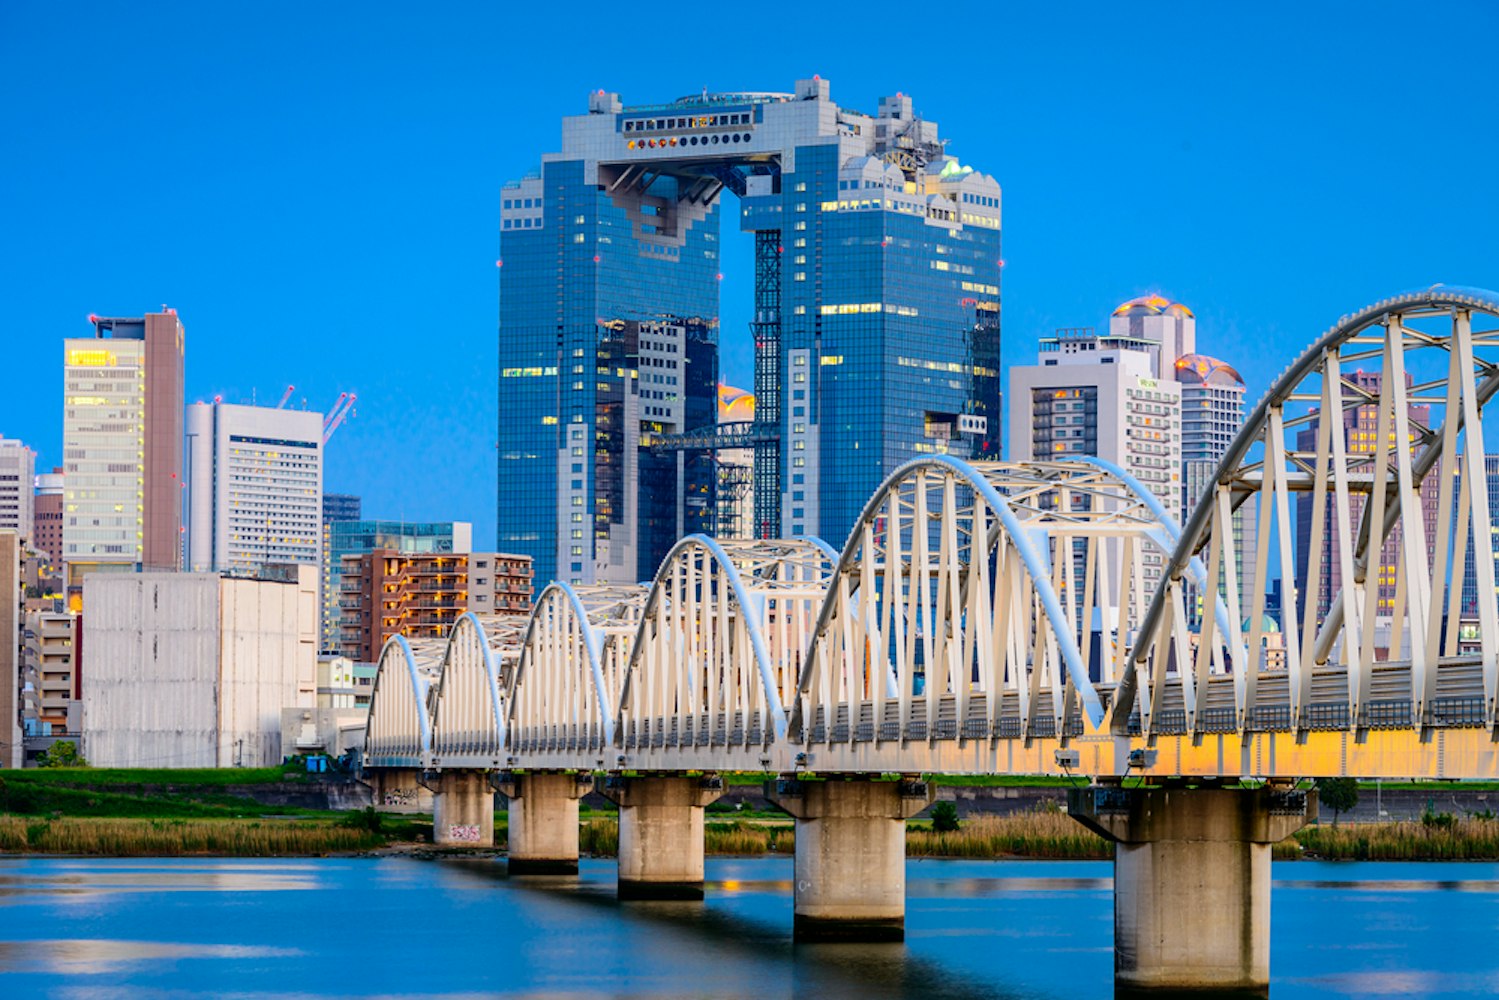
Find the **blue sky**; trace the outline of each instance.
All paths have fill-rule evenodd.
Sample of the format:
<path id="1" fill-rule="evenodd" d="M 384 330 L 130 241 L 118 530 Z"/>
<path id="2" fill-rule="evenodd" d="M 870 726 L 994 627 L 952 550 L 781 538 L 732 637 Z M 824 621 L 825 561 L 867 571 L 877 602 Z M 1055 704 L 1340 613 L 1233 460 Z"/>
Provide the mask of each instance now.
<path id="1" fill-rule="evenodd" d="M 632 103 L 657 102 L 700 90 L 790 90 L 795 79 L 820 73 L 840 104 L 873 112 L 879 96 L 902 90 L 951 142 L 948 150 L 1004 186 L 1004 334 L 1007 362 L 1030 362 L 1036 338 L 1059 326 L 1100 325 L 1117 302 L 1149 290 L 1186 302 L 1199 316 L 1199 348 L 1238 365 L 1256 398 L 1278 371 L 1339 316 L 1393 292 L 1438 281 L 1499 286 L 1499 88 L 1478 41 L 1499 28 L 1494 4 L 1032 4 L 799 6 L 792 15 L 734 15 L 735 8 L 533 6 L 368 4 L 57 4 L 11 0 L 0 7 L 0 193 L 0 282 L 9 311 L 0 434 L 32 444 L 45 467 L 61 463 L 61 338 L 89 333 L 87 314 L 130 315 L 172 304 L 188 329 L 188 399 L 275 400 L 290 382 L 314 409 L 356 390 L 359 409 L 329 446 L 327 488 L 363 494 L 368 516 L 473 520 L 480 545 L 494 538 L 498 190 L 559 146 L 561 116 L 585 111 L 588 91 L 605 87 Z M 728 239 L 721 316 L 727 378 L 749 381 L 749 243 Z"/>

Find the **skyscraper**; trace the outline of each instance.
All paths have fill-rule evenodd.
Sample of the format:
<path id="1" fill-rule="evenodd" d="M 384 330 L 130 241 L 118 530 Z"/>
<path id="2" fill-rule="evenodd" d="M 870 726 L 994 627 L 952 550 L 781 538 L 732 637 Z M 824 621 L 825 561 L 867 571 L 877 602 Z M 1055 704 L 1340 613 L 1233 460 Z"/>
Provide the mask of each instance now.
<path id="1" fill-rule="evenodd" d="M 193 404 L 187 408 L 188 503 L 187 546 L 188 566 L 194 571 L 255 572 L 270 563 L 322 563 L 322 413 L 214 402 Z"/>
<path id="2" fill-rule="evenodd" d="M 959 164 L 903 94 L 881 99 L 874 116 L 834 105 L 826 80 L 799 80 L 793 93 L 703 93 L 663 104 L 624 107 L 615 94 L 592 94 L 588 114 L 564 119 L 561 152 L 543 157 L 540 170 L 502 192 L 498 545 L 534 556 L 538 585 L 554 577 L 576 581 L 645 579 L 679 534 L 711 521 L 717 486 L 707 446 L 753 449 L 753 531 L 760 537 L 819 535 L 838 545 L 881 478 L 898 464 L 922 454 L 999 455 L 1000 432 L 999 333 L 1000 187 L 992 178 Z M 735 193 L 743 231 L 754 233 L 755 422 L 753 432 L 715 438 L 721 194 Z"/>
<path id="3" fill-rule="evenodd" d="M 35 454 L 27 446 L 18 441 L 0 438 L 0 529 L 8 528 L 16 531 L 25 541 L 35 545 L 34 514 L 34 472 Z"/>
<path id="4" fill-rule="evenodd" d="M 63 557 L 69 568 L 69 582 L 78 583 L 86 572 L 104 570 L 177 569 L 181 567 L 184 331 L 174 309 L 137 318 L 92 317 L 93 337 L 65 339 L 64 488 Z"/>

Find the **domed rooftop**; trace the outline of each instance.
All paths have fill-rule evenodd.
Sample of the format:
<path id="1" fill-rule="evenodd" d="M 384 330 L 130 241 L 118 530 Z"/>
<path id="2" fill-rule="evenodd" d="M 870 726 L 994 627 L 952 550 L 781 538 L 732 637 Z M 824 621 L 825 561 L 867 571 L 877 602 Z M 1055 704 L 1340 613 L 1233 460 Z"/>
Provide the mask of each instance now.
<path id="1" fill-rule="evenodd" d="M 741 422 L 752 421 L 754 417 L 755 397 L 747 391 L 720 382 L 718 389 L 718 419 L 720 423 Z"/>
<path id="2" fill-rule="evenodd" d="M 1194 318 L 1193 312 L 1183 304 L 1169 300 L 1156 293 L 1149 293 L 1124 302 L 1114 310 L 1113 316 L 1126 316 L 1167 315 L 1179 317 Z"/>
<path id="3" fill-rule="evenodd" d="M 1221 360 L 1207 355 L 1194 353 L 1182 356 L 1176 360 L 1176 380 L 1181 383 L 1244 387 L 1244 380 L 1238 371 Z"/>

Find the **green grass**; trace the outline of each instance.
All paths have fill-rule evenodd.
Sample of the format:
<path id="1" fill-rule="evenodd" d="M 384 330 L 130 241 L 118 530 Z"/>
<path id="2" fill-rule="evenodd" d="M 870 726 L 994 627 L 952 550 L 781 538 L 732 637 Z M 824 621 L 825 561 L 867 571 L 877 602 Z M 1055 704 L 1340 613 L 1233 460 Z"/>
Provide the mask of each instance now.
<path id="1" fill-rule="evenodd" d="M 4 777 L 9 780 L 32 782 L 37 784 L 97 787 L 108 785 L 146 785 L 175 787 L 246 785 L 279 783 L 284 780 L 304 780 L 305 774 L 295 771 L 284 771 L 279 767 L 263 768 L 147 769 L 65 768 L 33 768 L 4 771 Z"/>

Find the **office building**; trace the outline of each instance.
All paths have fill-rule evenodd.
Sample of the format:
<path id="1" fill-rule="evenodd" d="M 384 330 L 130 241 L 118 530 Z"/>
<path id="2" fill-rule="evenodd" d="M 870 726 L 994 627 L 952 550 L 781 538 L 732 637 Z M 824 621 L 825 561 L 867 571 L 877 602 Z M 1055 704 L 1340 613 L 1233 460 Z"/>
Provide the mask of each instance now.
<path id="1" fill-rule="evenodd" d="M 718 484 L 710 456 L 715 448 L 751 448 L 755 536 L 817 535 L 839 545 L 868 496 L 891 469 L 918 455 L 998 456 L 1000 435 L 1000 188 L 993 178 L 960 164 L 905 95 L 882 98 L 874 115 L 837 106 L 825 80 L 799 80 L 793 93 L 706 93 L 666 103 L 625 107 L 614 93 L 591 94 L 588 113 L 564 119 L 561 152 L 544 156 L 538 173 L 504 187 L 501 200 L 498 546 L 534 556 L 537 581 L 635 581 L 648 578 L 680 534 L 713 523 Z M 736 195 L 740 229 L 754 236 L 754 431 L 720 439 L 715 430 L 718 340 L 745 332 L 718 330 L 722 194 Z"/>
<path id="2" fill-rule="evenodd" d="M 318 412 L 216 403 L 194 403 L 187 408 L 187 479 L 188 485 L 187 564 L 194 572 L 213 571 L 256 574 L 269 564 L 320 564 L 322 560 L 323 416 Z"/>
<path id="3" fill-rule="evenodd" d="M 34 483 L 32 548 L 46 563 L 48 575 L 56 575 L 62 568 L 64 481 L 62 467 L 54 467 L 50 473 L 40 473 L 35 476 Z"/>
<path id="4" fill-rule="evenodd" d="M 174 309 L 137 318 L 89 317 L 94 327 L 93 337 L 65 339 L 64 486 L 63 556 L 71 583 L 78 583 L 86 573 L 106 570 L 177 569 L 181 567 L 184 329 Z"/>
<path id="5" fill-rule="evenodd" d="M 0 438 L 0 529 L 15 530 L 26 542 L 34 542 L 34 502 L 35 456 L 31 449 L 18 441 Z"/>
<path id="6" fill-rule="evenodd" d="M 1475 540 L 1482 543 L 1484 536 L 1480 535 L 1475 539 L 1470 530 L 1469 545 L 1464 554 L 1463 588 L 1461 598 L 1461 617 L 1476 620 L 1479 614 L 1480 591 L 1473 545 Z M 1491 521 L 1499 517 L 1499 455 L 1486 454 L 1484 458 L 1487 498 Z M 1499 562 L 1499 529 L 1491 525 L 1487 533 L 1487 541 Z M 1499 592 L 1487 596 L 1490 603 L 1499 602 Z M 1454 521 L 1458 511 L 1456 495 L 1454 497 Z M 1496 566 L 1496 577 L 1499 577 L 1499 566 Z M 1455 485 L 1462 483 L 1460 475 Z M 1495 586 L 1499 586 L 1498 578 Z"/>
<path id="7" fill-rule="evenodd" d="M 530 610 L 532 575 L 529 557 L 492 553 L 404 553 L 389 549 L 344 556 L 341 578 L 341 653 L 352 661 L 375 662 L 386 640 L 397 634 L 413 638 L 445 639 L 458 618 L 467 611 L 524 615 Z"/>
<path id="8" fill-rule="evenodd" d="M 337 521 L 356 521 L 362 518 L 362 501 L 358 495 L 324 493 L 322 499 L 322 516 L 325 524 Z"/>
<path id="9" fill-rule="evenodd" d="M 1180 523 L 1182 512 L 1180 417 L 1181 387 L 1169 374 L 1163 378 L 1155 364 L 1162 355 L 1160 342 L 1114 334 L 1099 335 L 1091 328 L 1069 328 L 1041 341 L 1037 365 L 1010 368 L 1009 414 L 1011 458 L 1017 461 L 1041 461 L 1093 455 L 1118 464 L 1142 482 L 1159 500 L 1169 515 Z"/>
<path id="10" fill-rule="evenodd" d="M 386 549 L 402 554 L 440 554 L 467 553 L 472 550 L 472 525 L 467 522 L 416 522 L 376 520 L 332 521 L 327 526 L 327 555 L 323 572 L 320 652 L 336 655 L 342 647 L 341 624 L 342 574 L 345 557 Z"/>
<path id="11" fill-rule="evenodd" d="M 83 662 L 84 753 L 92 765 L 105 767 L 264 767 L 282 762 L 282 709 L 316 706 L 317 569 L 302 565 L 291 582 L 205 573 L 94 574 L 86 578 Z"/>

